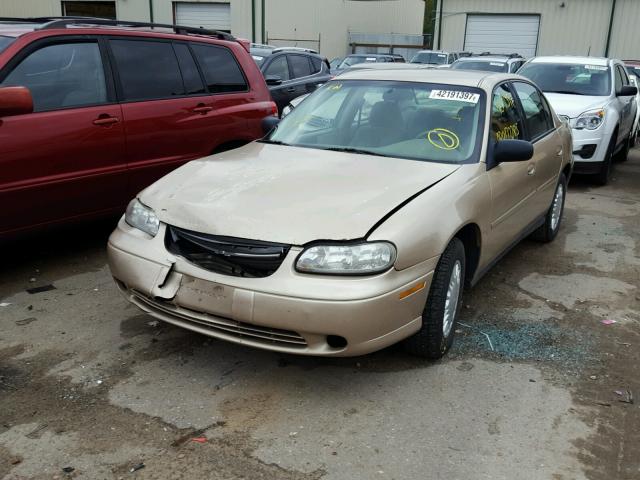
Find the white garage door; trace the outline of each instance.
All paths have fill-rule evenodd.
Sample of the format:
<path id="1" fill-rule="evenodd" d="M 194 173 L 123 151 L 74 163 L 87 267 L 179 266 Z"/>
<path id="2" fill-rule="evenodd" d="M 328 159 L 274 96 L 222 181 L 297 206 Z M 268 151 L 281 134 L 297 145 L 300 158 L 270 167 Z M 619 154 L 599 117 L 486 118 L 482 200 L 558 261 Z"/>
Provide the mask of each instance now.
<path id="1" fill-rule="evenodd" d="M 494 53 L 518 53 L 526 57 L 531 57 L 536 55 L 540 17 L 536 15 L 474 15 L 471 14 L 467 16 L 464 50 L 479 53 L 488 51 Z"/>
<path id="2" fill-rule="evenodd" d="M 197 3 L 175 2 L 175 14 L 176 24 L 180 25 L 198 27 L 209 29 L 227 31 L 231 31 L 230 3 Z"/>

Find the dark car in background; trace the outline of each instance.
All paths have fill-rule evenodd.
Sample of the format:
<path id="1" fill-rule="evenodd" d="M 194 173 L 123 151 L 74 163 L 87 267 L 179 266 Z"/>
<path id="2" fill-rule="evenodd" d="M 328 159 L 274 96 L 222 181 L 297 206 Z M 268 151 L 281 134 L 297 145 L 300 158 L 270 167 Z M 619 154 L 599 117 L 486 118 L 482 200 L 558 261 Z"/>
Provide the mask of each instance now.
<path id="1" fill-rule="evenodd" d="M 187 27 L 92 19 L 51 19 L 0 20 L 0 222 L 0 238 L 37 227 L 123 212 L 129 199 L 145 187 L 187 161 L 239 146 L 262 136 L 262 119 L 277 113 L 263 78 L 248 52 L 248 45 L 225 33 Z"/>
<path id="2" fill-rule="evenodd" d="M 624 60 L 623 63 L 624 63 L 627 70 L 630 75 L 633 75 L 640 79 L 640 60 Z M 1 45 L 1 39 L 0 42 L 0 49 L 2 48 Z"/>
<path id="3" fill-rule="evenodd" d="M 417 52 L 410 62 L 415 64 L 438 65 L 449 65 L 458 60 L 459 56 L 458 52 L 452 52 L 429 50 L 422 50 Z"/>
<path id="4" fill-rule="evenodd" d="M 474 55 L 460 58 L 453 63 L 450 68 L 454 69 L 471 70 L 505 73 L 514 73 L 527 61 L 520 55 L 515 53 L 506 55 L 500 54 L 483 53 L 479 55 Z"/>
<path id="5" fill-rule="evenodd" d="M 272 97 L 278 108 L 278 112 L 282 114 L 282 109 L 292 100 L 298 97 L 312 92 L 321 85 L 327 82 L 331 77 L 329 61 L 313 50 L 304 48 L 288 47 L 274 48 L 270 49 L 263 45 L 260 49 L 251 47 L 252 56 L 263 74 Z"/>

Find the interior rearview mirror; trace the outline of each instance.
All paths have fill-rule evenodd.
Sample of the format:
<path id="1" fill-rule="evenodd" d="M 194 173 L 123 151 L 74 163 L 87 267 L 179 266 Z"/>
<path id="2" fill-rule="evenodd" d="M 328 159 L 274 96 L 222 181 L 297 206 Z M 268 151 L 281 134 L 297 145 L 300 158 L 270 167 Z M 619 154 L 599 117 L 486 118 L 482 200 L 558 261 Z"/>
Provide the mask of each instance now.
<path id="1" fill-rule="evenodd" d="M 523 140 L 516 140 L 510 139 L 500 141 L 495 144 L 493 154 L 495 163 L 524 161 L 529 160 L 533 157 L 534 151 L 533 143 Z"/>
<path id="2" fill-rule="evenodd" d="M 270 75 L 265 77 L 266 84 L 269 85 L 278 85 L 282 84 L 282 78 L 278 76 L 274 75 Z"/>
<path id="3" fill-rule="evenodd" d="M 635 96 L 638 92 L 638 88 L 634 86 L 628 85 L 623 85 L 617 95 L 618 96 Z"/>
<path id="4" fill-rule="evenodd" d="M 28 88 L 19 86 L 15 86 L 11 87 L 0 87 L 0 117 L 12 116 L 33 113 L 33 98 Z"/>

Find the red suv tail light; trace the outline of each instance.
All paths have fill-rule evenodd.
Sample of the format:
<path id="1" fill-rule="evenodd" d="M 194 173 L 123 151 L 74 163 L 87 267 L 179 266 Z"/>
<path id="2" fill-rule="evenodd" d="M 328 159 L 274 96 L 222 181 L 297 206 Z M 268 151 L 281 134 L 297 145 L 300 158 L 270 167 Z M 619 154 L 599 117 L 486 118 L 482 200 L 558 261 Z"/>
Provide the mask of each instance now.
<path id="1" fill-rule="evenodd" d="M 271 114 L 274 116 L 278 116 L 278 108 L 275 102 L 270 102 L 271 106 Z"/>

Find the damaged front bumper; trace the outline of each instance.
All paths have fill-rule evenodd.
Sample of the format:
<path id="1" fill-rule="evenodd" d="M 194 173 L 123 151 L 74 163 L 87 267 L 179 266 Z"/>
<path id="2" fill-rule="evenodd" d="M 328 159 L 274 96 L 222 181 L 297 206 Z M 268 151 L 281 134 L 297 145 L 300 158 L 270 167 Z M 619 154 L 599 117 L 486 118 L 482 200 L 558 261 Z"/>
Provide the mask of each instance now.
<path id="1" fill-rule="evenodd" d="M 433 258 L 407 269 L 399 271 L 392 269 L 379 275 L 358 277 L 344 277 L 304 274 L 295 271 L 294 262 L 302 248 L 292 247 L 276 272 L 265 278 L 235 277 L 205 270 L 168 251 L 164 242 L 166 226 L 162 225 L 157 236 L 153 238 L 131 227 L 122 218 L 108 243 L 109 265 L 118 286 L 127 299 L 154 317 L 175 325 L 213 337 L 249 346 L 283 352 L 311 355 L 338 356 L 360 355 L 381 349 L 415 333 L 421 327 L 421 317 L 437 258 Z"/>

